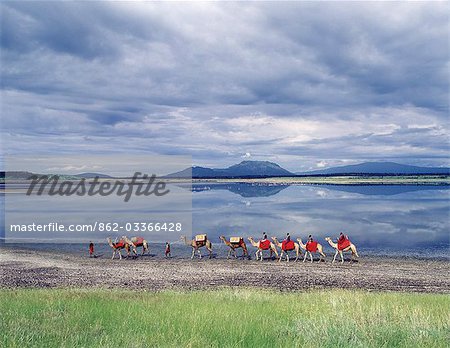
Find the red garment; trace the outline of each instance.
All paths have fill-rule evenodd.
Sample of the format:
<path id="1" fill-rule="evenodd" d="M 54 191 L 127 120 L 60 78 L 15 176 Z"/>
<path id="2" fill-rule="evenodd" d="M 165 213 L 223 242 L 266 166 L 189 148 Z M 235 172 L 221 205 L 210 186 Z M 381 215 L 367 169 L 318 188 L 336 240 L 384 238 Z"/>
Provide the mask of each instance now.
<path id="1" fill-rule="evenodd" d="M 115 248 L 123 248 L 125 245 L 125 241 L 123 240 L 119 240 L 118 242 L 114 244 Z"/>
<path id="2" fill-rule="evenodd" d="M 136 237 L 136 242 L 135 240 L 134 245 L 138 247 L 138 246 L 142 246 L 144 241 L 144 238 L 142 237 Z"/>
<path id="3" fill-rule="evenodd" d="M 282 247 L 281 247 L 283 251 L 290 251 L 295 249 L 295 245 L 293 241 L 292 240 L 286 241 L 288 240 L 284 240 L 282 243 Z"/>
<path id="4" fill-rule="evenodd" d="M 316 252 L 317 250 L 317 246 L 318 242 L 317 241 L 313 241 L 311 242 L 307 242 L 306 245 L 306 250 L 310 252 Z"/>
<path id="5" fill-rule="evenodd" d="M 263 250 L 267 250 L 270 249 L 271 242 L 269 241 L 271 240 L 266 239 L 259 242 L 259 248 Z"/>
<path id="6" fill-rule="evenodd" d="M 350 246 L 351 244 L 350 240 L 345 236 L 341 236 L 338 241 L 338 250 L 343 250 Z"/>

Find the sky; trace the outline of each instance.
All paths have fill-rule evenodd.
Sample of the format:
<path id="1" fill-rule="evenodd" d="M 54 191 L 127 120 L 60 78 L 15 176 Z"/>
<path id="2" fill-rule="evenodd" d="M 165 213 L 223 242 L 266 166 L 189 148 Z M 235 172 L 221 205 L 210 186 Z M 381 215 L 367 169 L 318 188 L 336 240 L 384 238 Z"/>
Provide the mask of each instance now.
<path id="1" fill-rule="evenodd" d="M 117 154 L 192 156 L 192 164 L 213 167 L 226 167 L 244 160 L 265 160 L 275 162 L 294 172 L 369 161 L 386 161 L 425 166 L 449 166 L 449 19 L 448 2 L 314 2 L 183 3 L 139 2 L 16 2 L 2 1 L 1 6 L 1 61 L 2 151 L 4 156 Z"/>

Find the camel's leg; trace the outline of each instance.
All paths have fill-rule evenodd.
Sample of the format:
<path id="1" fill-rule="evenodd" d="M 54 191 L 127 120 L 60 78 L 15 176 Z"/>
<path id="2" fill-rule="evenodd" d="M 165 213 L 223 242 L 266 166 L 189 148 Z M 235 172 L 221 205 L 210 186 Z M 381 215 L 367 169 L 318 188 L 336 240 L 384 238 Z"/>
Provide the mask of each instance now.
<path id="1" fill-rule="evenodd" d="M 337 256 L 339 252 L 337 249 L 333 259 L 332 263 L 334 263 Z"/>
<path id="2" fill-rule="evenodd" d="M 357 258 L 359 258 L 359 256 L 357 252 L 356 246 L 352 244 L 351 246 L 352 252 L 352 254 L 356 255 Z"/>
<path id="3" fill-rule="evenodd" d="M 231 252 L 231 248 L 230 248 L 227 255 L 227 261 L 229 259 Z"/>
<path id="4" fill-rule="evenodd" d="M 193 259 L 195 254 L 195 248 L 192 248 L 192 252 L 191 259 Z"/>
<path id="5" fill-rule="evenodd" d="M 115 248 L 113 251 L 112 257 L 112 261 L 114 259 L 116 252 Z"/>
<path id="6" fill-rule="evenodd" d="M 303 262 L 305 262 L 308 255 L 308 253 L 306 250 L 304 257 Z"/>
<path id="7" fill-rule="evenodd" d="M 311 252 L 309 252 L 311 263 L 313 263 L 313 253 Z"/>
<path id="8" fill-rule="evenodd" d="M 121 250 L 120 249 L 118 250 L 119 256 L 120 261 L 122 258 Z"/>
<path id="9" fill-rule="evenodd" d="M 237 259 L 237 254 L 236 249 L 233 249 L 234 254 L 234 258 Z"/>
<path id="10" fill-rule="evenodd" d="M 296 251 L 296 257 L 295 261 L 296 263 L 299 257 L 299 248 L 297 248 Z"/>
<path id="11" fill-rule="evenodd" d="M 289 254 L 290 253 L 286 252 L 286 261 L 289 262 L 290 258 L 289 259 Z"/>
<path id="12" fill-rule="evenodd" d="M 321 249 L 320 251 L 319 249 L 319 252 L 321 256 L 321 261 L 323 257 L 324 262 L 325 260 L 326 262 L 326 256 Z"/>
<path id="13" fill-rule="evenodd" d="M 340 251 L 341 261 L 341 263 L 344 263 L 344 260 L 343 251 Z"/>
<path id="14" fill-rule="evenodd" d="M 272 256 L 272 251 L 276 256 L 277 257 L 278 257 L 278 253 L 276 249 L 276 247 L 272 246 L 271 250 L 270 248 L 271 252 L 271 258 Z"/>
<path id="15" fill-rule="evenodd" d="M 243 258 L 247 257 L 248 258 L 249 258 L 248 251 L 246 247 L 245 246 L 244 244 L 243 251 Z"/>
<path id="16" fill-rule="evenodd" d="M 283 251 L 281 251 L 278 261 L 279 262 L 281 262 L 283 255 Z"/>
<path id="17" fill-rule="evenodd" d="M 199 255 L 199 259 L 203 258 L 202 257 L 201 251 L 199 247 L 197 250 Z"/>

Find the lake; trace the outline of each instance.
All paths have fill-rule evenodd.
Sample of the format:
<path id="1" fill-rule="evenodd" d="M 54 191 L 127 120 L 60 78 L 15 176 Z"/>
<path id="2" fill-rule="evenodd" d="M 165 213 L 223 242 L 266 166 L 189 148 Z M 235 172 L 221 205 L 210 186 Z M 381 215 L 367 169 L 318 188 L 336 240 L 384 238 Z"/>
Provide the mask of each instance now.
<path id="1" fill-rule="evenodd" d="M 200 184 L 192 184 L 192 233 L 207 233 L 215 246 L 217 257 L 226 256 L 226 250 L 223 245 L 219 247 L 219 235 L 252 237 L 259 239 L 264 231 L 270 236 L 276 236 L 281 239 L 288 231 L 293 238 L 301 237 L 304 241 L 310 234 L 326 247 L 325 250 L 329 255 L 332 251 L 323 239 L 328 236 L 336 238 L 341 231 L 348 235 L 362 255 L 398 255 L 429 258 L 449 258 L 450 191 L 448 186 L 378 185 L 366 186 L 354 185 L 302 185 L 234 184 Z M 173 243 L 173 254 L 178 257 L 185 257 L 189 255 L 189 248 L 176 243 L 178 235 L 173 233 L 166 236 L 145 236 L 152 242 L 160 243 L 167 240 Z M 85 253 L 86 245 L 78 244 L 70 246 L 59 245 L 59 249 L 77 250 Z M 31 245 L 26 243 L 21 245 L 27 247 L 51 249 L 55 247 L 51 244 Z M 162 244 L 152 248 L 153 253 L 162 256 L 163 250 Z M 99 250 L 109 254 L 108 245 L 101 245 Z"/>

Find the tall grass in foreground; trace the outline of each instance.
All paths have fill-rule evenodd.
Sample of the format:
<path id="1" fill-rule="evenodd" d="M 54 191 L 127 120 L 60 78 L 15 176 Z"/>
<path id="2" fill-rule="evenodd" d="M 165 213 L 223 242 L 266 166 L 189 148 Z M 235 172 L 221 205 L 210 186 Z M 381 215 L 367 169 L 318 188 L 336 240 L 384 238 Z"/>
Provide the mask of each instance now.
<path id="1" fill-rule="evenodd" d="M 299 293 L 282 293 L 273 291 L 252 289 L 224 289 L 215 291 L 148 293 L 144 292 L 96 290 L 0 290 L 0 347 L 89 347 L 93 346 L 118 347 L 299 347 L 306 345 L 308 347 L 449 347 L 449 297 L 445 295 L 388 293 L 369 293 L 361 291 L 330 290 Z"/>

